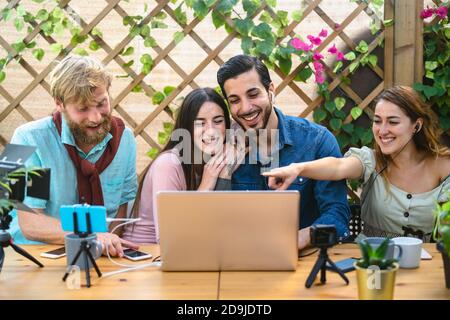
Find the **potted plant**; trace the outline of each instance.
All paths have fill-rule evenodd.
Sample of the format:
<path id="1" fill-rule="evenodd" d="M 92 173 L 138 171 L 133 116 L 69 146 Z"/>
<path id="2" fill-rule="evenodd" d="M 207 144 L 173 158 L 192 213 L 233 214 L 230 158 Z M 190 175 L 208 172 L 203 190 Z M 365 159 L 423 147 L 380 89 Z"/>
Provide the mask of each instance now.
<path id="1" fill-rule="evenodd" d="M 0 218 L 7 216 L 15 207 L 15 202 L 18 200 L 24 200 L 22 199 L 15 199 L 11 200 L 10 197 L 13 191 L 11 186 L 18 182 L 21 177 L 26 177 L 28 183 L 32 180 L 33 176 L 41 177 L 41 174 L 39 172 L 40 168 L 36 167 L 27 168 L 23 167 L 16 170 L 10 172 L 4 176 L 0 178 Z M 1 228 L 4 225 L 0 225 Z M 23 187 L 26 188 L 25 184 Z"/>
<path id="2" fill-rule="evenodd" d="M 359 242 L 359 246 L 363 257 L 354 263 L 357 274 L 358 291 L 359 299 L 364 300 L 389 300 L 393 299 L 396 273 L 399 267 L 396 259 L 387 259 L 386 256 L 390 239 L 386 238 L 377 248 L 373 248 L 370 244 L 364 241 Z"/>
<path id="3" fill-rule="evenodd" d="M 437 242 L 437 249 L 441 252 L 443 260 L 444 270 L 445 275 L 446 287 L 450 289 L 450 196 L 448 196 L 446 200 L 441 199 L 436 205 L 435 214 L 436 218 L 436 222 L 433 235 L 434 238 Z"/>

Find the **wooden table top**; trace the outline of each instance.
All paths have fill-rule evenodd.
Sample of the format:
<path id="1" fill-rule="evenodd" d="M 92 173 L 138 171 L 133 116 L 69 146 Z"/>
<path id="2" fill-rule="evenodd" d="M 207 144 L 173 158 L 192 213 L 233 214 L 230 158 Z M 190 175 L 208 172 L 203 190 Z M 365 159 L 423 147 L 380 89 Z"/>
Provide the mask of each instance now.
<path id="1" fill-rule="evenodd" d="M 66 258 L 53 260 L 40 257 L 40 253 L 59 247 L 50 245 L 28 245 L 22 247 L 44 264 L 45 268 L 39 268 L 33 263 L 14 252 L 11 248 L 6 248 L 5 262 L 0 277 L 0 300 L 11 299 L 164 299 L 172 300 L 185 299 L 197 300 L 234 299 L 287 299 L 357 299 L 356 271 L 345 273 L 351 282 L 348 286 L 336 273 L 327 272 L 327 282 L 323 286 L 319 281 L 319 277 L 310 289 L 305 288 L 305 282 L 317 258 L 317 253 L 299 260 L 297 271 L 269 272 L 162 272 L 157 265 L 107 277 L 98 278 L 96 272 L 91 268 L 92 287 L 87 288 L 83 285 L 78 289 L 69 289 L 66 283 L 62 281 L 66 266 Z M 394 295 L 394 299 L 450 299 L 450 290 L 445 287 L 444 275 L 442 259 L 434 244 L 425 244 L 424 248 L 432 255 L 432 260 L 422 260 L 419 269 L 398 269 Z M 355 244 L 337 245 L 328 252 L 333 261 L 359 256 L 359 250 Z M 96 260 L 103 274 L 123 268 L 115 265 L 105 257 Z M 159 253 L 159 247 L 155 245 L 141 246 L 142 251 L 150 252 L 156 257 Z M 130 265 L 148 264 L 149 260 L 134 262 L 124 259 L 114 259 L 119 262 Z M 81 284 L 85 283 L 84 271 L 81 271 Z"/>

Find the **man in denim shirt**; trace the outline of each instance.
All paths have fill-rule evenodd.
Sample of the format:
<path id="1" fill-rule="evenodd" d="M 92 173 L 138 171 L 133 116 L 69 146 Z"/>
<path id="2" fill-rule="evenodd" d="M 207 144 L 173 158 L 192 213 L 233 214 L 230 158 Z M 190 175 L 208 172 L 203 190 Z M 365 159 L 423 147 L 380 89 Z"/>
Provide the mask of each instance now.
<path id="1" fill-rule="evenodd" d="M 336 157 L 342 156 L 335 138 L 327 129 L 302 118 L 287 116 L 274 106 L 274 95 L 275 89 L 266 66 L 257 58 L 244 55 L 239 55 L 232 58 L 222 65 L 217 74 L 218 82 L 229 104 L 233 119 L 247 132 L 253 132 L 258 138 L 258 150 L 267 143 L 267 150 L 272 150 L 267 158 L 258 153 L 256 161 L 252 161 L 252 155 L 247 155 L 243 164 L 233 174 L 231 187 L 235 190 L 269 190 L 268 179 L 260 174 L 276 166 L 284 166 L 297 162 L 309 161 L 329 156 Z M 349 235 L 348 226 L 350 212 L 347 202 L 346 181 L 317 181 L 300 177 L 287 189 L 301 191 L 300 211 L 299 250 L 310 244 L 309 226 L 313 224 L 335 224 L 340 241 Z M 270 162 L 264 159 L 273 159 Z M 274 138 L 272 129 L 276 134 Z"/>

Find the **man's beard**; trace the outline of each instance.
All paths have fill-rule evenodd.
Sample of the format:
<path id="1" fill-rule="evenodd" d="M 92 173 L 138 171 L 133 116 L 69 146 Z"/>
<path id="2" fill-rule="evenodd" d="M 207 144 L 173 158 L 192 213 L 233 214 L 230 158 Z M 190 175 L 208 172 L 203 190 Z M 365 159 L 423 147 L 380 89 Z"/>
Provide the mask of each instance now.
<path id="1" fill-rule="evenodd" d="M 76 142 L 82 145 L 96 145 L 100 143 L 104 139 L 111 129 L 111 121 L 112 117 L 111 114 L 104 115 L 102 118 L 102 121 L 99 127 L 95 133 L 88 133 L 87 131 L 88 125 L 84 123 L 78 124 L 71 120 L 66 112 L 64 111 L 65 119 L 74 137 Z"/>

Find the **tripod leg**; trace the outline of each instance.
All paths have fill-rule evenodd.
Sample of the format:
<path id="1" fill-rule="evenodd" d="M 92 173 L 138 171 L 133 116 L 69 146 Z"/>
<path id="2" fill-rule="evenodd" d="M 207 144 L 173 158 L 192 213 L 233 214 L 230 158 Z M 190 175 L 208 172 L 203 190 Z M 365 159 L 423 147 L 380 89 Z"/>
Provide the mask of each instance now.
<path id="1" fill-rule="evenodd" d="M 69 267 L 76 264 L 77 261 L 79 257 L 82 252 L 82 247 L 80 247 L 77 253 L 71 262 L 69 266 Z M 66 281 L 67 278 L 69 274 L 69 270 L 68 269 L 64 275 L 62 280 L 65 281 Z"/>
<path id="2" fill-rule="evenodd" d="M 91 285 L 90 276 L 90 272 L 88 256 L 87 252 L 89 252 L 89 251 L 88 247 L 84 246 L 83 249 L 84 250 L 85 266 L 86 280 L 88 289 Z"/>
<path id="3" fill-rule="evenodd" d="M 345 275 L 335 264 L 330 258 L 327 258 L 327 260 L 330 264 L 333 270 L 337 272 L 346 283 L 347 285 L 349 284 L 349 280 L 348 279 Z"/>
<path id="4" fill-rule="evenodd" d="M 36 264 L 40 267 L 44 267 L 45 266 L 41 263 L 39 261 L 26 251 L 13 243 L 10 243 L 10 245 L 16 252 L 30 260 Z"/>
<path id="5" fill-rule="evenodd" d="M 0 247 L 0 272 L 2 271 L 3 261 L 4 263 L 4 258 L 5 256 L 3 247 Z"/>
<path id="6" fill-rule="evenodd" d="M 323 263 L 321 267 L 321 276 L 320 280 L 322 284 L 326 283 L 326 264 L 327 263 Z M 324 261 L 326 262 L 326 260 Z"/>
<path id="7" fill-rule="evenodd" d="M 305 285 L 306 288 L 310 288 L 314 281 L 316 277 L 318 272 L 320 271 L 322 266 L 325 262 L 324 258 L 320 255 L 319 256 L 315 264 L 312 269 L 312 270 L 307 279 Z"/>
<path id="8" fill-rule="evenodd" d="M 91 250 L 87 250 L 87 253 L 89 258 L 97 273 L 98 277 L 101 277 L 102 275 L 102 274 L 97 264 L 96 263 L 95 259 L 93 257 L 91 252 L 89 251 Z"/>

